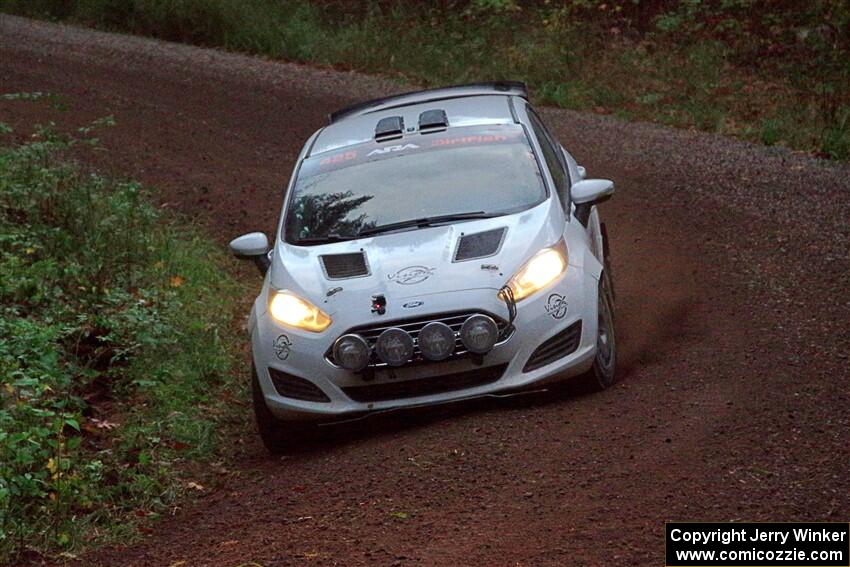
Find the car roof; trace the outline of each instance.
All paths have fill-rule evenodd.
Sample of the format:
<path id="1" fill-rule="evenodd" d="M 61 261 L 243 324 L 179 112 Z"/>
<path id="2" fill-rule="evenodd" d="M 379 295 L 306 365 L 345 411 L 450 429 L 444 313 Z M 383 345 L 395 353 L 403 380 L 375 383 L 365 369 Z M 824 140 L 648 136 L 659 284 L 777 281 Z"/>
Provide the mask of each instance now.
<path id="1" fill-rule="evenodd" d="M 309 152 L 311 156 L 376 139 L 376 128 L 380 120 L 400 118 L 404 126 L 403 134 L 390 139 L 419 135 L 417 126 L 424 111 L 444 111 L 448 129 L 480 125 L 491 125 L 517 123 L 517 119 L 512 104 L 512 97 L 527 98 L 526 88 L 520 83 L 479 83 L 403 94 L 359 104 L 331 114 L 331 123 L 318 133 Z"/>

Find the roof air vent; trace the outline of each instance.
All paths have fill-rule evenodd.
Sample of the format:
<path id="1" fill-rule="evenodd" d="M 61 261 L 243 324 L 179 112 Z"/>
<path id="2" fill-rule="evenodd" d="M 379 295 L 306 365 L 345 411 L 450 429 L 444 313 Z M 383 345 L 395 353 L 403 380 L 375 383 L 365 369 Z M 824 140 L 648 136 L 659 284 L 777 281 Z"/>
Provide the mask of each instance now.
<path id="1" fill-rule="evenodd" d="M 349 253 L 325 255 L 319 256 L 325 273 L 328 279 L 334 280 L 360 277 L 369 275 L 369 270 L 365 256 L 362 252 Z"/>
<path id="2" fill-rule="evenodd" d="M 402 136 L 404 129 L 404 122 L 402 116 L 394 116 L 390 117 L 385 117 L 378 121 L 375 131 L 375 141 L 385 141 L 399 138 Z"/>
<path id="3" fill-rule="evenodd" d="M 448 119 L 445 111 L 441 109 L 435 109 L 422 112 L 419 117 L 419 129 L 420 133 L 426 133 L 445 130 L 448 126 Z"/>
<path id="4" fill-rule="evenodd" d="M 506 231 L 506 227 L 502 227 L 482 232 L 463 236 L 458 241 L 453 261 L 456 262 L 484 258 L 495 255 L 500 249 L 504 239 Z"/>

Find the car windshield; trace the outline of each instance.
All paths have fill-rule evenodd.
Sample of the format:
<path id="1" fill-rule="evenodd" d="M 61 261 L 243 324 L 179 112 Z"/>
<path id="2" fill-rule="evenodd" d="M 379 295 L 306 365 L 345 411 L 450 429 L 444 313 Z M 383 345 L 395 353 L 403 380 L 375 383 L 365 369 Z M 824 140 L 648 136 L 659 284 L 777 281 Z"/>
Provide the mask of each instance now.
<path id="1" fill-rule="evenodd" d="M 410 136 L 390 142 L 361 144 L 304 160 L 300 168 L 284 221 L 284 236 L 287 242 L 298 244 L 319 243 L 393 230 L 519 212 L 542 202 L 547 195 L 538 166 L 523 130 L 519 124 L 451 129 L 443 132 Z"/>

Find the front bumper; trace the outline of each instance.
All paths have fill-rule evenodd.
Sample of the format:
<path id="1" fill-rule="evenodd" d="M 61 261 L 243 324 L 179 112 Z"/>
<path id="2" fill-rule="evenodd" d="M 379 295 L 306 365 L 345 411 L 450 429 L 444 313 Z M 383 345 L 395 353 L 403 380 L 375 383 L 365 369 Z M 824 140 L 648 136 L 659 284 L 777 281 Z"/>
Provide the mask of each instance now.
<path id="1" fill-rule="evenodd" d="M 345 323 L 335 324 L 321 334 L 308 333 L 281 327 L 267 314 L 259 316 L 252 330 L 253 357 L 259 380 L 268 407 L 278 419 L 335 421 L 366 413 L 436 404 L 543 386 L 587 371 L 592 364 L 596 349 L 597 293 L 598 281 L 582 270 L 568 270 L 561 280 L 518 304 L 514 333 L 485 356 L 480 365 L 469 356 L 436 363 L 413 364 L 397 368 L 377 370 L 371 380 L 365 381 L 362 375 L 334 367 L 324 357 L 335 339 L 353 325 Z M 507 309 L 493 289 L 476 289 L 424 297 L 422 302 L 428 311 L 416 311 L 415 317 L 457 311 L 460 305 L 466 310 L 490 313 L 507 319 Z M 575 325 L 581 325 L 581 331 L 574 350 L 541 366 L 528 366 L 529 360 L 541 344 Z M 310 401 L 279 395 L 269 373 L 270 368 L 308 381 L 320 389 L 326 401 Z M 388 312 L 381 319 L 369 321 L 386 324 L 415 315 L 404 309 L 393 309 L 392 299 L 388 298 Z M 429 393 L 428 378 L 435 387 L 444 378 L 460 377 L 459 388 Z M 405 388 L 416 382 L 418 388 Z"/>

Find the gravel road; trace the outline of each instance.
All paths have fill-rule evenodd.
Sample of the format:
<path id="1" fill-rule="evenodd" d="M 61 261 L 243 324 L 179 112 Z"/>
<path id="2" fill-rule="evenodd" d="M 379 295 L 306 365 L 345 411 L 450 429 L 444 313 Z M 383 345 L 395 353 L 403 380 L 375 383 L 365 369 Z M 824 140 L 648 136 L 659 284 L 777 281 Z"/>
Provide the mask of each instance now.
<path id="1" fill-rule="evenodd" d="M 140 542 L 93 552 L 78 561 L 83 565 L 362 565 L 661 565 L 665 520 L 849 520 L 850 508 L 850 347 L 850 168 L 779 149 L 765 148 L 717 136 L 546 108 L 543 116 L 592 176 L 609 177 L 617 182 L 617 196 L 602 210 L 609 223 L 616 276 L 623 379 L 613 390 L 589 395 L 569 389 L 507 403 L 476 403 L 434 412 L 375 420 L 348 437 L 280 459 L 269 457 L 254 438 L 221 486 L 162 521 Z M 54 92 L 60 104 L 0 100 L 0 120 L 25 130 L 34 122 L 53 120 L 66 129 L 112 113 L 118 124 L 103 135 L 104 151 L 91 158 L 93 166 L 155 186 L 161 203 L 203 223 L 222 242 L 250 228 L 273 231 L 286 182 L 301 144 L 340 105 L 401 90 L 398 84 L 359 74 L 309 68 L 204 49 L 0 16 L 0 92 Z"/>

